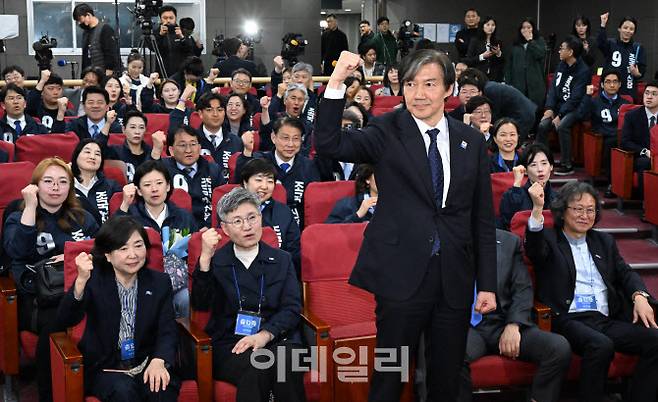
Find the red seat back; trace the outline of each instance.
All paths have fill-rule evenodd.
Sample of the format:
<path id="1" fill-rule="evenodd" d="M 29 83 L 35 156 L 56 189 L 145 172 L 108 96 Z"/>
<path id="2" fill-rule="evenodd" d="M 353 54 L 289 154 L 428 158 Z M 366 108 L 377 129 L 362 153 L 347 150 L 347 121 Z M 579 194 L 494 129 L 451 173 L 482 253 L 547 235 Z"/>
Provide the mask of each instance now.
<path id="1" fill-rule="evenodd" d="M 379 116 L 392 111 L 395 110 L 391 107 L 383 107 L 375 106 L 377 107 L 372 107 L 370 111 L 373 116 Z"/>
<path id="2" fill-rule="evenodd" d="M 49 157 L 57 156 L 70 163 L 72 154 L 79 141 L 78 137 L 74 134 L 66 133 L 68 134 L 48 134 L 24 136 L 19 137 L 16 143 L 16 161 L 30 161 L 36 165 L 42 160 Z"/>
<path id="3" fill-rule="evenodd" d="M 260 130 L 261 122 L 261 112 L 256 112 L 258 113 L 254 113 L 251 124 L 253 129 L 256 131 L 258 131 Z"/>
<path id="4" fill-rule="evenodd" d="M 189 123 L 190 126 L 196 129 L 200 128 L 202 123 L 201 117 L 199 113 L 195 111 L 190 114 Z"/>
<path id="5" fill-rule="evenodd" d="M 518 236 L 522 239 L 524 239 L 528 220 L 530 216 L 532 211 L 528 210 L 520 211 L 514 214 L 510 224 L 510 231 Z M 543 226 L 547 228 L 551 228 L 554 226 L 554 222 L 552 214 L 550 210 L 543 210 L 542 213 L 544 217 L 544 222 Z"/>
<path id="6" fill-rule="evenodd" d="M 497 218 L 500 214 L 500 204 L 503 194 L 514 185 L 514 176 L 513 172 L 502 172 L 500 173 L 493 173 L 490 175 L 491 181 L 493 201 L 495 215 Z M 523 186 L 527 181 L 527 177 L 525 177 L 522 182 Z"/>
<path id="7" fill-rule="evenodd" d="M 13 143 L 5 141 L 0 141 L 0 149 L 4 151 L 8 154 L 8 162 L 12 162 L 14 161 L 15 151 L 15 146 Z"/>
<path id="8" fill-rule="evenodd" d="M 127 184 L 127 179 L 125 171 L 118 166 L 106 165 L 103 169 L 103 174 L 109 179 L 113 180 L 118 183 L 122 187 Z M 123 162 L 121 161 L 112 161 L 115 162 Z"/>
<path id="9" fill-rule="evenodd" d="M 301 245 L 302 270 L 301 275 L 305 288 L 305 296 L 304 305 L 321 319 L 334 327 L 375 321 L 375 302 L 372 294 L 348 284 L 348 279 L 354 266 L 363 238 L 363 233 L 367 224 L 359 224 L 318 224 L 308 227 L 302 232 Z"/>
<path id="10" fill-rule="evenodd" d="M 460 107 L 461 103 L 458 96 L 451 96 L 446 99 L 445 104 L 445 109 L 446 113 L 448 113 L 459 107 Z"/>
<path id="11" fill-rule="evenodd" d="M 0 181 L 2 184 L 2 191 L 0 191 L 0 237 L 1 239 L 3 225 L 2 218 L 5 210 L 9 203 L 17 199 L 23 198 L 20 191 L 30 183 L 32 175 L 35 165 L 30 162 L 12 162 L 0 164 Z"/>
<path id="12" fill-rule="evenodd" d="M 654 171 L 645 171 L 643 175 L 644 183 L 644 203 L 645 219 L 650 223 L 654 225 L 658 225 L 658 172 Z"/>
<path id="13" fill-rule="evenodd" d="M 651 170 L 658 173 L 658 125 L 655 125 L 650 131 L 650 150 L 651 154 L 652 166 Z"/>
<path id="14" fill-rule="evenodd" d="M 242 152 L 236 152 L 232 154 L 231 155 L 228 160 L 229 176 L 229 182 L 232 183 L 236 181 L 235 175 L 237 167 L 237 162 L 238 158 L 242 155 Z"/>
<path id="15" fill-rule="evenodd" d="M 168 113 L 146 113 L 147 120 L 146 133 L 148 137 L 155 132 L 160 130 L 167 134 L 169 127 L 169 117 L 170 117 Z"/>
<path id="16" fill-rule="evenodd" d="M 347 181 L 315 182 L 308 185 L 304 193 L 304 216 L 306 229 L 313 224 L 324 223 L 334 207 L 337 201 L 343 198 L 351 196 L 355 196 L 355 181 Z"/>
<path id="17" fill-rule="evenodd" d="M 618 136 L 618 143 L 621 143 L 621 136 L 623 125 L 625 118 L 625 114 L 631 111 L 640 107 L 642 106 L 637 105 L 629 104 L 625 104 L 620 107 L 618 115 L 618 128 L 617 132 Z"/>
<path id="18" fill-rule="evenodd" d="M 217 204 L 222 197 L 233 189 L 240 186 L 240 184 L 225 184 L 214 188 L 212 195 L 212 227 L 219 228 L 219 223 L 217 213 Z M 285 188 L 281 183 L 276 183 L 273 191 L 272 198 L 277 201 L 283 204 L 287 204 L 287 193 Z"/>
<path id="19" fill-rule="evenodd" d="M 375 99 L 373 101 L 373 106 L 380 108 L 392 108 L 402 103 L 404 97 L 400 96 L 375 96 Z"/>

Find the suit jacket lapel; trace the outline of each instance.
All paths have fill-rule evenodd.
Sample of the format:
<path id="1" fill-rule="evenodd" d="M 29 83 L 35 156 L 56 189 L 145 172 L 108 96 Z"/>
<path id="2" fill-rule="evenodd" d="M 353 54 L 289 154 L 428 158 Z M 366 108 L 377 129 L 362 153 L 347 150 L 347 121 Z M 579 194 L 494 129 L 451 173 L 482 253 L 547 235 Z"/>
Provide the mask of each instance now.
<path id="1" fill-rule="evenodd" d="M 448 205 L 448 198 L 449 200 L 457 187 L 458 187 L 459 175 L 454 173 L 459 172 L 460 167 L 465 165 L 466 148 L 461 147 L 464 142 L 467 148 L 469 144 L 465 142 L 462 136 L 451 121 L 451 118 L 446 115 L 448 126 L 450 147 L 450 167 L 451 173 L 449 190 L 446 199 L 446 205 Z"/>
<path id="2" fill-rule="evenodd" d="M 420 179 L 425 190 L 430 203 L 434 205 L 434 191 L 431 179 L 431 173 L 424 141 L 417 125 L 408 111 L 400 112 L 400 119 L 398 119 L 401 127 L 400 134 L 400 139 L 404 147 L 408 154 L 413 171 L 419 174 L 411 176 L 408 180 Z"/>
<path id="3" fill-rule="evenodd" d="M 107 316 L 108 324 L 106 328 L 116 328 L 115 332 L 111 334 L 109 338 L 112 343 L 111 347 L 116 349 L 119 335 L 119 330 L 121 315 L 121 308 L 115 276 L 114 272 L 108 272 L 102 276 L 106 310 L 107 308 Z"/>
<path id="4" fill-rule="evenodd" d="M 148 280 L 144 279 L 146 267 L 143 267 L 138 273 L 137 306 L 135 320 L 135 346 L 137 346 L 141 340 L 145 330 L 147 311 L 151 310 L 151 305 L 153 297 L 153 291 Z"/>

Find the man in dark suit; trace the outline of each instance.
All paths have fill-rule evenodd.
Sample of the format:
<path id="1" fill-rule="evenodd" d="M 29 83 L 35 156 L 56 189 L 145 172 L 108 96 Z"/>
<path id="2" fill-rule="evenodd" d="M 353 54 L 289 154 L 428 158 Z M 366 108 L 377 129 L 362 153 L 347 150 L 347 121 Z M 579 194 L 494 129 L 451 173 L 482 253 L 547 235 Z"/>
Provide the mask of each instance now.
<path id="1" fill-rule="evenodd" d="M 643 107 L 627 113 L 624 120 L 624 124 L 622 129 L 621 148 L 634 153 L 634 170 L 640 175 L 639 186 L 641 194 L 643 187 L 643 172 L 651 168 L 650 136 L 649 130 L 658 123 L 658 81 L 654 81 L 647 85 L 643 95 Z"/>
<path id="2" fill-rule="evenodd" d="M 655 304 L 640 277 L 622 260 L 612 235 L 591 229 L 599 218 L 599 194 L 589 183 L 573 182 L 565 185 L 551 206 L 556 229 L 543 228 L 544 189 L 539 183 L 533 184 L 528 191 L 533 201 L 533 208 L 526 232 L 525 251 L 535 267 L 538 299 L 553 310 L 553 330 L 567 338 L 574 352 L 582 357 L 580 377 L 580 401 L 602 401 L 609 367 L 616 352 L 638 355 L 639 359 L 630 382 L 628 401 L 656 402 L 658 388 L 658 328 L 650 302 Z"/>
<path id="3" fill-rule="evenodd" d="M 213 68 L 219 68 L 219 77 L 232 77 L 233 71 L 234 71 L 240 68 L 246 69 L 253 76 L 258 76 L 256 65 L 252 61 L 244 59 L 248 51 L 247 47 L 240 38 L 234 37 L 236 38 L 230 38 L 224 41 L 224 48 L 226 53 L 227 59 L 218 62 L 213 65 Z"/>
<path id="4" fill-rule="evenodd" d="M 106 134 L 123 132 L 121 125 L 116 119 L 116 111 L 109 111 L 109 94 L 104 88 L 94 87 L 87 87 L 82 95 L 85 114 L 73 120 L 68 121 L 66 124 L 65 132 L 72 131 L 78 136 L 80 140 L 87 138 L 97 139 L 101 137 L 103 131 Z"/>
<path id="5" fill-rule="evenodd" d="M 394 348 L 398 356 L 406 351 L 415 356 L 421 332 L 427 335 L 429 364 L 428 379 L 430 400 L 453 401 L 457 399 L 459 370 L 462 365 L 476 277 L 478 290 L 475 309 L 483 314 L 495 309 L 496 257 L 494 219 L 486 148 L 482 134 L 444 115 L 444 99 L 453 92 L 454 70 L 447 56 L 435 50 L 421 50 L 413 53 L 403 60 L 400 70 L 407 109 L 394 111 L 373 120 L 362 130 L 341 130 L 341 117 L 344 104 L 345 80 L 360 64 L 360 56 L 347 52 L 342 53 L 328 83 L 319 111 L 314 143 L 318 154 L 343 161 L 374 164 L 379 192 L 376 216 L 367 227 L 360 253 L 350 279 L 350 283 L 374 293 L 377 305 L 377 348 Z M 369 401 L 398 401 L 403 384 L 397 373 L 374 371 Z"/>
<path id="6" fill-rule="evenodd" d="M 497 311 L 482 317 L 476 313 L 472 315 L 467 344 L 465 361 L 462 370 L 460 401 L 465 402 L 472 400 L 472 387 L 470 369 L 470 363 L 488 354 L 499 354 L 510 358 L 538 363 L 538 369 L 534 377 L 529 395 L 533 401 L 558 402 L 561 386 L 571 360 L 571 351 L 568 341 L 560 335 L 540 330 L 531 319 L 531 312 L 534 298 L 531 279 L 522 257 L 519 237 L 509 232 L 496 229 L 498 283 L 496 296 Z"/>

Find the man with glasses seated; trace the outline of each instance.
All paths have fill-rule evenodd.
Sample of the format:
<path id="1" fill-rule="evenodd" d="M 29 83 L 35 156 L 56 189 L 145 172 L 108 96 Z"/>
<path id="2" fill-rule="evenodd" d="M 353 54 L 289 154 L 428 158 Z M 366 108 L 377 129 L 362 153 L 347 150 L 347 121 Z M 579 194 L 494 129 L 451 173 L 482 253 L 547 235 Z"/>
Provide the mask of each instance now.
<path id="1" fill-rule="evenodd" d="M 449 116 L 461 121 L 463 121 L 464 114 L 466 113 L 465 106 L 472 97 L 483 95 L 483 84 L 477 80 L 466 77 L 458 79 L 459 87 L 458 95 L 460 102 L 460 106 L 448 113 Z"/>
<path id="2" fill-rule="evenodd" d="M 211 227 L 212 199 L 213 188 L 226 183 L 217 164 L 210 163 L 200 155 L 201 147 L 199 133 L 191 127 L 186 125 L 182 125 L 177 128 L 169 131 L 167 138 L 167 144 L 169 144 L 169 153 L 174 157 L 165 159 L 163 162 L 167 168 L 172 179 L 173 188 L 180 188 L 187 192 L 192 199 L 193 213 L 199 227 Z"/>
<path id="3" fill-rule="evenodd" d="M 525 250 L 535 269 L 537 289 L 536 298 L 551 308 L 553 316 L 553 331 L 567 338 L 573 351 L 582 357 L 579 381 L 580 401 L 603 401 L 608 370 L 616 352 L 640 356 L 624 400 L 656 402 L 658 388 L 658 329 L 651 304 L 655 304 L 640 276 L 623 260 L 612 235 L 594 230 L 593 226 L 600 218 L 600 202 L 598 192 L 588 183 L 572 182 L 563 186 L 551 207 L 555 224 L 555 229 L 545 228 L 542 212 L 544 201 L 544 187 L 537 181 L 528 190 L 533 203 L 532 213 L 527 225 Z"/>
<path id="4" fill-rule="evenodd" d="M 225 98 L 216 93 L 205 93 L 200 97 L 196 103 L 196 111 L 200 115 L 202 122 L 201 126 L 195 130 L 198 136 L 201 148 L 200 154 L 205 155 L 211 155 L 220 168 L 224 181 L 228 181 L 229 175 L 228 161 L 232 153 L 243 151 L 243 144 L 241 138 L 235 135 L 222 129 L 225 118 L 225 110 L 226 102 Z M 177 106 L 169 115 L 170 124 L 168 129 L 171 131 L 184 124 L 186 118 L 185 105 L 185 99 L 188 99 L 195 91 L 194 87 L 188 85 L 185 89 Z"/>
<path id="5" fill-rule="evenodd" d="M 26 99 L 26 90 L 13 83 L 9 83 L 0 94 L 0 104 L 5 111 L 5 115 L 0 120 L 0 140 L 13 143 L 22 135 L 39 134 L 46 134 L 50 132 L 49 128 L 36 122 L 33 118 L 24 112 L 27 106 Z M 63 131 L 65 125 L 63 121 L 64 111 L 62 110 L 60 115 L 58 115 L 59 120 L 53 123 L 53 127 Z"/>
<path id="6" fill-rule="evenodd" d="M 487 146 L 490 147 L 493 140 L 493 138 L 490 133 L 490 130 L 492 126 L 492 103 L 486 96 L 474 96 L 466 103 L 465 108 L 466 113 L 464 114 L 463 119 L 464 123 L 478 130 L 484 135 Z"/>

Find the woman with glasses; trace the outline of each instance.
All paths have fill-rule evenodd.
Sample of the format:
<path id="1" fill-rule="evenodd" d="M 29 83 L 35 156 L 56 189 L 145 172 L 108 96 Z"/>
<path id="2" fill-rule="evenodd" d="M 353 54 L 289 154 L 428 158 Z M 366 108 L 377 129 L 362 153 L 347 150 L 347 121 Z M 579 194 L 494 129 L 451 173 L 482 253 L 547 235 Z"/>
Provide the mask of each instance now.
<path id="1" fill-rule="evenodd" d="M 298 329 L 301 310 L 301 298 L 299 284 L 290 254 L 271 247 L 261 241 L 262 231 L 262 221 L 259 197 L 243 188 L 236 188 L 219 200 L 218 209 L 222 235 L 215 228 L 204 231 L 202 238 L 202 247 L 198 265 L 193 274 L 192 305 L 195 309 L 210 310 L 211 317 L 205 331 L 212 337 L 213 355 L 213 375 L 215 379 L 229 382 L 237 386 L 237 401 L 267 402 L 272 392 L 276 400 L 295 402 L 305 400 L 302 372 L 292 370 L 291 357 L 293 350 L 301 347 L 301 337 Z M 275 361 L 273 368 L 265 369 L 250 362 L 259 349 L 267 349 L 277 361 L 280 356 L 285 356 L 285 362 Z M 222 236 L 227 236 L 231 240 L 220 249 L 215 250 Z M 277 368 L 285 368 L 285 381 L 277 381 Z"/>
<path id="2" fill-rule="evenodd" d="M 500 204 L 500 215 L 497 221 L 497 227 L 505 230 L 509 230 L 511 220 L 516 212 L 528 210 L 532 209 L 533 205 L 528 189 L 535 183 L 541 185 L 544 190 L 544 209 L 549 209 L 552 201 L 555 197 L 555 193 L 551 188 L 550 177 L 553 170 L 554 162 L 553 156 L 549 148 L 542 144 L 536 143 L 527 147 L 521 159 L 521 164 L 513 168 L 514 178 L 513 186 L 503 194 Z M 523 184 L 524 175 L 527 175 L 527 182 Z"/>
<path id="3" fill-rule="evenodd" d="M 11 269 L 18 293 L 18 316 L 19 330 L 28 330 L 39 334 L 37 349 L 37 377 L 40 400 L 49 400 L 51 393 L 49 341 L 48 334 L 57 330 L 55 317 L 58 301 L 53 301 L 49 303 L 41 302 L 36 311 L 36 279 L 35 266 L 38 262 L 48 259 L 53 262 L 63 261 L 64 244 L 68 241 L 80 241 L 94 236 L 99 227 L 93 216 L 82 208 L 75 192 L 74 177 L 70 167 L 61 159 L 55 157 L 42 160 L 33 171 L 30 183 L 21 191 L 23 199 L 17 211 L 10 214 L 4 226 L 3 239 L 4 247 L 11 260 Z"/>

